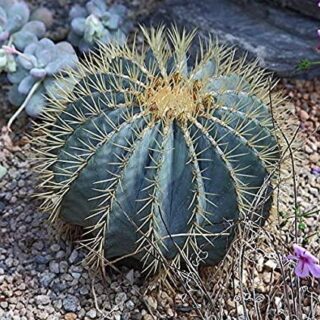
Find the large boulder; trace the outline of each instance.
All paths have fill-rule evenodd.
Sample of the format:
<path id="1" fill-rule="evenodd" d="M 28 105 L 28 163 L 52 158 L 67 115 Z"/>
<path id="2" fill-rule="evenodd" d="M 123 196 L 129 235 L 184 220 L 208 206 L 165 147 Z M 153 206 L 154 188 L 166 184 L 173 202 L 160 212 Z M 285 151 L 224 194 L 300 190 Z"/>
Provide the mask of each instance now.
<path id="1" fill-rule="evenodd" d="M 211 34 L 217 37 L 221 42 L 238 48 L 240 53 L 247 52 L 249 59 L 258 58 L 260 65 L 281 76 L 288 77 L 309 78 L 320 76 L 320 67 L 314 67 L 308 70 L 298 70 L 297 65 L 301 60 L 320 61 L 320 54 L 316 49 L 318 42 L 316 31 L 320 24 L 316 19 L 299 13 L 297 7 L 293 10 L 274 4 L 280 0 L 255 1 L 251 0 L 208 0 L 204 1 L 186 0 L 164 0 L 148 22 L 154 26 L 162 23 L 170 24 L 174 22 L 179 26 L 189 29 L 198 28 L 200 36 L 206 38 Z M 320 11 L 315 2 L 314 9 Z"/>
<path id="2" fill-rule="evenodd" d="M 304 14 L 308 16 L 320 19 L 320 9 L 317 9 L 317 1 L 315 0 L 264 0 L 270 3 L 279 5 L 283 7 L 289 8 L 293 10 Z M 252 1 L 256 1 L 254 0 L 249 0 Z"/>

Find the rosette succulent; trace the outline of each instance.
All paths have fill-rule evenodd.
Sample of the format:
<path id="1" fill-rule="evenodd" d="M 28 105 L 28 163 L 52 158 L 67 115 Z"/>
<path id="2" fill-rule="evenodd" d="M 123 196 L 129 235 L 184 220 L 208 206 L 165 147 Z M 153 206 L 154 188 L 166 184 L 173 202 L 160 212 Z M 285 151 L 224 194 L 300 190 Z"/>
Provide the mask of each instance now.
<path id="1" fill-rule="evenodd" d="M 15 72 L 8 73 L 7 78 L 13 85 L 9 92 L 9 99 L 12 104 L 19 107 L 29 97 L 26 103 L 25 109 L 28 114 L 33 117 L 37 117 L 41 112 L 46 102 L 45 95 L 54 96 L 57 85 L 55 82 L 54 76 L 68 67 L 73 68 L 79 60 L 72 46 L 67 42 L 53 43 L 50 39 L 44 38 L 26 46 L 23 54 L 18 52 L 17 61 L 17 67 Z"/>
<path id="2" fill-rule="evenodd" d="M 245 65 L 244 61 L 234 61 L 232 52 L 223 50 L 215 43 L 202 44 L 195 62 L 190 61 L 190 47 L 194 34 L 161 28 L 143 32 L 149 49 L 139 50 L 114 44 L 102 46 L 98 52 L 88 56 L 78 69 L 69 73 L 76 83 L 73 88 L 64 92 L 62 102 L 53 102 L 46 107 L 35 141 L 40 157 L 40 167 L 42 208 L 50 213 L 52 220 L 62 219 L 65 223 L 83 228 L 85 235 L 81 242 L 89 251 L 88 259 L 91 263 L 107 265 L 128 257 L 135 259 L 143 265 L 145 271 L 154 272 L 170 266 L 178 267 L 188 262 L 209 265 L 218 263 L 225 255 L 236 233 L 238 223 L 244 219 L 259 224 L 269 216 L 272 188 L 270 176 L 278 166 L 281 156 L 274 117 L 277 111 L 271 112 L 268 80 L 264 78 L 264 73 L 254 65 Z M 272 103 L 276 110 L 278 101 L 275 97 Z"/>
<path id="3" fill-rule="evenodd" d="M 88 51 L 96 46 L 98 42 L 106 44 L 113 41 L 124 44 L 126 40 L 126 34 L 130 28 L 131 24 L 127 16 L 127 9 L 125 6 L 117 4 L 108 7 L 104 0 L 91 0 L 83 7 L 79 5 L 73 6 L 70 12 L 71 28 L 68 39 L 74 46 L 79 48 L 80 51 L 84 52 Z"/>
<path id="4" fill-rule="evenodd" d="M 29 21 L 30 17 L 30 10 L 25 2 L 14 0 L 0 0 L 0 71 L 12 72 L 15 71 L 16 65 L 14 57 L 6 52 L 2 47 L 4 45 L 13 45 L 19 50 L 24 50 L 27 45 L 38 40 L 40 38 L 44 36 L 46 29 L 44 22 L 37 20 Z M 49 11 L 45 9 L 41 9 L 46 11 L 48 16 Z M 41 15 L 34 14 L 40 19 Z"/>

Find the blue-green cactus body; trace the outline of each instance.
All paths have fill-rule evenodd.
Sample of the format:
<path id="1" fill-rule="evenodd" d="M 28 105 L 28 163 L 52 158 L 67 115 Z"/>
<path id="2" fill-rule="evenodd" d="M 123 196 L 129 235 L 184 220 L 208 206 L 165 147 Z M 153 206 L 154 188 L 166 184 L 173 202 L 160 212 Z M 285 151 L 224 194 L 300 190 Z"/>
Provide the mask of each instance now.
<path id="1" fill-rule="evenodd" d="M 102 51 L 100 60 L 85 66 L 72 92 L 66 93 L 66 101 L 50 131 L 55 133 L 56 141 L 51 137 L 47 138 L 47 153 L 51 158 L 51 163 L 43 171 L 50 177 L 44 185 L 55 199 L 53 204 L 46 198 L 44 203 L 55 219 L 58 216 L 68 223 L 86 228 L 93 237 L 83 240 L 84 245 L 101 254 L 108 261 L 130 256 L 142 262 L 146 268 L 154 271 L 167 263 L 178 265 L 184 261 L 200 259 L 202 264 L 216 264 L 224 257 L 236 232 L 237 223 L 242 219 L 248 219 L 261 224 L 268 216 L 271 203 L 270 177 L 280 158 L 280 153 L 270 109 L 259 90 L 255 89 L 257 82 L 239 69 L 231 70 L 219 63 L 221 52 L 213 53 L 193 69 L 189 67 L 186 75 L 186 61 L 173 55 L 158 52 L 155 41 L 148 39 L 154 54 L 138 57 L 128 55 L 126 49 L 111 46 Z M 184 44 L 176 42 L 176 51 Z M 108 61 L 102 65 L 98 61 Z"/>

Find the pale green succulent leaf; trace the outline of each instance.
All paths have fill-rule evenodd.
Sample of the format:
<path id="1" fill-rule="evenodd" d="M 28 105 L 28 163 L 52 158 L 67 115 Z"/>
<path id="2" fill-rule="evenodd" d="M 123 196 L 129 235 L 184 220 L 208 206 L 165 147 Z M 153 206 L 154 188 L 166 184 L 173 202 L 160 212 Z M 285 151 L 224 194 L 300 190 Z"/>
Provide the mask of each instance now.
<path id="1" fill-rule="evenodd" d="M 29 19 L 30 13 L 29 9 L 26 3 L 22 2 L 18 2 L 13 4 L 7 9 L 7 19 L 6 30 L 12 33 L 22 28 L 22 26 L 26 24 Z"/>
<path id="2" fill-rule="evenodd" d="M 19 85 L 15 84 L 13 85 L 12 85 L 8 93 L 8 99 L 11 104 L 18 107 L 19 106 L 21 105 L 24 100 L 26 96 L 26 95 L 21 94 L 18 90 L 18 86 Z"/>
<path id="3" fill-rule="evenodd" d="M 46 29 L 46 28 L 45 24 L 41 21 L 30 21 L 24 25 L 22 29 L 22 31 L 27 31 L 34 34 L 37 38 L 41 38 L 45 35 Z"/>
<path id="4" fill-rule="evenodd" d="M 15 72 L 11 72 L 7 74 L 7 77 L 9 81 L 13 84 L 15 84 L 20 83 L 23 79 L 24 78 L 28 75 L 28 71 L 23 68 L 18 64 Z"/>
<path id="5" fill-rule="evenodd" d="M 94 15 L 97 17 L 101 17 L 103 13 L 107 10 L 106 2 L 103 0 L 91 0 L 86 4 L 86 8 L 89 13 L 90 14 Z"/>
<path id="6" fill-rule="evenodd" d="M 17 32 L 12 35 L 12 40 L 14 45 L 18 50 L 23 51 L 29 44 L 37 41 L 38 40 L 37 36 L 33 33 L 29 31 L 22 30 Z"/>
<path id="7" fill-rule="evenodd" d="M 18 87 L 18 92 L 24 95 L 27 95 L 33 86 L 37 81 L 38 80 L 34 77 L 30 75 L 29 75 L 23 79 L 20 83 Z"/>
<path id="8" fill-rule="evenodd" d="M 91 15 L 87 17 L 85 23 L 84 40 L 88 42 L 88 43 L 92 43 L 96 41 L 96 39 L 100 39 L 104 28 L 103 29 L 103 25 L 99 19 L 93 15 Z"/>
<path id="9" fill-rule="evenodd" d="M 45 106 L 46 102 L 45 96 L 45 91 L 43 87 L 41 86 L 39 87 L 37 91 L 33 94 L 31 98 L 28 102 L 25 109 L 26 113 L 31 117 L 36 118 L 41 114 Z"/>
<path id="10" fill-rule="evenodd" d="M 85 18 L 87 15 L 87 10 L 79 5 L 80 4 L 75 4 L 71 9 L 69 13 L 69 17 L 72 19 L 78 18 L 80 17 Z"/>
<path id="11" fill-rule="evenodd" d="M 42 68 L 34 68 L 30 70 L 30 75 L 34 76 L 33 77 L 41 79 L 45 77 L 47 74 L 46 70 Z"/>
<path id="12" fill-rule="evenodd" d="M 81 36 L 85 33 L 86 23 L 86 19 L 83 17 L 76 17 L 78 18 L 74 18 L 71 22 L 71 27 L 74 33 L 80 36 Z"/>

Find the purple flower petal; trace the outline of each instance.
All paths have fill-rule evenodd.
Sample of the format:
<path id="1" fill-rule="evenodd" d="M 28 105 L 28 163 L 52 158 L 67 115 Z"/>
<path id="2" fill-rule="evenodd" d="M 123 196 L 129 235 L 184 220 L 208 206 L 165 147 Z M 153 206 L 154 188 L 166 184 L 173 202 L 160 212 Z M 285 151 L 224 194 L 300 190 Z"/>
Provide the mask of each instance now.
<path id="1" fill-rule="evenodd" d="M 294 253 L 297 258 L 303 258 L 313 263 L 319 263 L 319 260 L 307 250 L 304 248 L 296 244 L 293 245 L 294 251 Z"/>
<path id="2" fill-rule="evenodd" d="M 314 264 L 310 264 L 309 266 L 309 270 L 313 277 L 318 278 L 320 278 L 320 265 Z"/>
<path id="3" fill-rule="evenodd" d="M 298 259 L 298 257 L 294 255 L 289 254 L 287 257 L 287 259 L 297 261 Z"/>
<path id="4" fill-rule="evenodd" d="M 293 244 L 294 253 L 297 258 L 298 256 L 298 258 L 303 256 L 305 251 L 307 250 L 302 247 L 296 244 Z"/>
<path id="5" fill-rule="evenodd" d="M 316 175 L 320 174 L 320 167 L 316 166 L 316 167 L 311 168 L 311 173 L 315 175 Z"/>
<path id="6" fill-rule="evenodd" d="M 307 250 L 304 248 L 296 244 L 293 244 L 294 251 L 294 255 L 288 255 L 288 259 L 297 261 L 296 267 L 295 268 L 295 272 L 296 276 L 303 278 L 309 276 L 310 274 L 315 277 L 320 278 L 320 269 L 319 260 Z"/>
<path id="7" fill-rule="evenodd" d="M 319 262 L 320 261 L 316 258 L 318 257 L 316 257 L 309 252 L 310 251 L 305 250 L 305 253 L 304 251 L 303 255 L 308 261 L 309 262 L 313 263 L 314 264 L 318 264 Z"/>
<path id="8" fill-rule="evenodd" d="M 304 278 L 308 276 L 309 274 L 309 265 L 303 261 L 302 262 L 300 259 L 295 268 L 295 274 L 299 277 Z"/>

